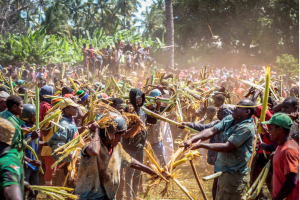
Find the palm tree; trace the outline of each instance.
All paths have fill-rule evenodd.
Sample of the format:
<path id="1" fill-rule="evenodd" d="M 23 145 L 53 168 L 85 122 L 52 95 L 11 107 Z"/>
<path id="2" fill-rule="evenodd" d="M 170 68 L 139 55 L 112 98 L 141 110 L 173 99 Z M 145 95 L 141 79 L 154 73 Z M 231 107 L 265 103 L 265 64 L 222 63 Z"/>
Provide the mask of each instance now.
<path id="1" fill-rule="evenodd" d="M 168 58 L 168 65 L 172 68 L 174 68 L 174 30 L 173 17 L 173 13 L 172 0 L 165 0 L 166 21 L 166 44 L 168 47 L 167 54 L 168 52 L 167 60 Z"/>
<path id="2" fill-rule="evenodd" d="M 141 4 L 139 0 L 118 0 L 117 2 L 117 6 L 116 6 L 120 11 L 120 15 L 122 15 L 124 19 L 123 23 L 123 27 L 125 30 L 126 26 L 126 16 L 131 17 L 133 16 L 133 13 L 138 11 L 138 7 L 139 9 L 141 6 Z M 128 29 L 128 26 L 127 27 Z"/>
<path id="3" fill-rule="evenodd" d="M 77 27 L 77 38 L 80 38 L 80 22 L 79 24 L 80 18 L 84 17 L 81 15 L 83 15 L 82 12 L 86 5 L 85 3 L 81 3 L 84 1 L 78 0 L 67 0 L 67 3 L 70 10 L 70 14 L 72 15 L 72 19 L 74 23 L 74 26 Z"/>
<path id="4" fill-rule="evenodd" d="M 163 11 L 159 10 L 155 7 L 152 7 L 150 10 L 147 6 L 146 9 L 146 10 L 141 13 L 142 19 L 139 19 L 140 24 L 141 23 L 140 27 L 144 29 L 143 35 L 148 39 L 151 34 L 155 31 L 160 28 L 163 28 L 163 19 L 164 21 Z"/>

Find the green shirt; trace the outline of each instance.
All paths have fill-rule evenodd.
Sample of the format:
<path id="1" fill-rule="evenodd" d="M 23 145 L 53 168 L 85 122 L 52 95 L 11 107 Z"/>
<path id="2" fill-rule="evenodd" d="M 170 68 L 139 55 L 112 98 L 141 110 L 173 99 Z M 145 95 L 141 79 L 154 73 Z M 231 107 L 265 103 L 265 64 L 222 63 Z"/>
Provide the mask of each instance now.
<path id="1" fill-rule="evenodd" d="M 23 169 L 24 159 L 24 151 L 26 148 L 27 142 L 26 144 L 25 138 L 22 131 L 21 127 L 24 123 L 23 121 L 18 118 L 13 114 L 7 110 L 0 114 L 0 117 L 6 119 L 12 123 L 15 128 L 15 133 L 10 147 L 12 148 L 10 149 L 17 149 L 17 151 L 19 152 L 19 156 L 21 163 Z"/>
<path id="2" fill-rule="evenodd" d="M 0 200 L 5 200 L 5 198 L 3 192 L 4 187 L 14 185 L 19 185 L 23 195 L 24 197 L 24 191 L 23 170 L 19 159 L 19 155 L 18 150 L 14 149 L 9 150 L 9 148 L 5 152 L 5 150 L 1 152 L 0 157 Z"/>
<path id="3" fill-rule="evenodd" d="M 234 125 L 234 120 L 231 114 L 225 118 L 221 122 L 214 126 L 221 136 L 223 144 L 228 141 L 234 145 L 237 148 L 228 152 L 219 152 L 215 164 L 215 172 L 221 172 L 219 171 L 225 172 L 227 171 L 233 174 L 237 171 L 243 174 L 248 170 L 247 165 L 249 160 L 252 155 L 253 151 L 253 143 L 255 136 L 255 129 L 254 120 L 251 118 L 243 121 L 235 125 Z"/>

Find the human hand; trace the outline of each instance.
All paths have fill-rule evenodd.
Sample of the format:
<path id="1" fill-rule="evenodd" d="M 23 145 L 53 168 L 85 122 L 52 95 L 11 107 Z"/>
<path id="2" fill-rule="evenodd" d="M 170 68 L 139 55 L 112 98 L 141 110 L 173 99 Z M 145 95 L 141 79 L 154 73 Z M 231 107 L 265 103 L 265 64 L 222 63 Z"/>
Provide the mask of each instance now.
<path id="1" fill-rule="evenodd" d="M 88 127 L 92 132 L 95 132 L 98 127 L 99 129 L 99 126 L 95 120 L 94 122 L 89 124 Z"/>
<path id="2" fill-rule="evenodd" d="M 187 122 L 183 122 L 178 126 L 177 127 L 182 129 L 186 128 L 184 127 L 187 126 Z"/>
<path id="3" fill-rule="evenodd" d="M 299 111 L 295 112 L 288 114 L 288 115 L 293 121 L 299 118 L 299 112 L 297 112 Z"/>
<path id="4" fill-rule="evenodd" d="M 259 147 L 261 150 L 266 150 L 267 144 L 263 143 L 261 143 Z"/>
<path id="5" fill-rule="evenodd" d="M 132 104 L 129 103 L 127 106 L 127 111 L 130 113 L 132 113 L 134 109 Z"/>
<path id="6" fill-rule="evenodd" d="M 30 184 L 26 181 L 24 181 L 24 191 L 26 192 L 31 191 Z"/>
<path id="7" fill-rule="evenodd" d="M 191 148 L 192 144 L 192 141 L 190 140 L 188 140 L 179 145 L 179 147 L 184 147 L 185 150 L 189 150 L 187 149 Z"/>
<path id="8" fill-rule="evenodd" d="M 35 160 L 30 160 L 29 162 L 31 165 L 40 167 L 42 165 L 41 161 Z"/>
<path id="9" fill-rule="evenodd" d="M 40 129 L 37 129 L 33 131 L 32 132 L 31 136 L 32 140 L 34 140 L 38 138 L 39 138 L 40 134 Z"/>

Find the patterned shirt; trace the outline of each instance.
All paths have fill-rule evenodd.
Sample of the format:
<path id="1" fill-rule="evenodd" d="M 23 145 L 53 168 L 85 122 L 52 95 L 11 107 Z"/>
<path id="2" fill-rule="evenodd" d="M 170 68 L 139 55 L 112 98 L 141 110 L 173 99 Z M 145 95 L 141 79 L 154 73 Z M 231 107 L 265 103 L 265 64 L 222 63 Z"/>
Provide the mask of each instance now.
<path id="1" fill-rule="evenodd" d="M 101 141 L 100 153 L 96 156 L 93 157 L 88 155 L 85 151 L 86 146 L 81 153 L 81 159 L 78 171 L 78 178 L 76 188 L 76 194 L 80 196 L 79 199 L 81 200 L 96 199 L 100 199 L 106 195 L 109 199 L 116 199 L 115 195 L 116 195 L 119 186 L 120 180 L 120 169 L 130 166 L 132 162 L 132 158 L 123 150 L 121 143 L 118 143 L 116 147 L 114 147 L 111 155 L 110 156 L 109 151 L 105 145 Z"/>
<path id="2" fill-rule="evenodd" d="M 219 152 L 217 159 L 215 163 L 215 171 L 218 172 L 222 171 L 223 172 L 227 171 L 233 174 L 237 171 L 243 174 L 248 170 L 247 165 L 249 160 L 252 155 L 253 151 L 253 143 L 255 136 L 255 129 L 254 120 L 251 118 L 243 121 L 235 125 L 234 125 L 234 120 L 231 114 L 225 118 L 221 122 L 214 126 L 219 133 L 222 134 L 221 138 L 223 143 L 228 141 L 233 144 L 237 148 L 229 152 Z"/>
<path id="3" fill-rule="evenodd" d="M 5 198 L 3 192 L 4 187 L 10 186 L 13 185 L 19 185 L 22 192 L 24 196 L 24 194 L 23 167 L 21 167 L 21 164 L 19 159 L 17 150 L 13 149 L 9 150 L 9 148 L 5 148 L 7 149 L 1 149 L 0 158 L 0 200 L 5 200 Z"/>

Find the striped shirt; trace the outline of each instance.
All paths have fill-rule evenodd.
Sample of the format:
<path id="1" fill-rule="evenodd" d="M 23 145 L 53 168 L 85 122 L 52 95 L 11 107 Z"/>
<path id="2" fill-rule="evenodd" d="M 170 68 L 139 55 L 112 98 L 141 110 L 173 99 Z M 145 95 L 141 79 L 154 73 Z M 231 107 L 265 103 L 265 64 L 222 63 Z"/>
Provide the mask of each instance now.
<path id="1" fill-rule="evenodd" d="M 251 118 L 243 121 L 233 126 L 234 120 L 231 114 L 225 118 L 221 122 L 214 126 L 221 135 L 222 143 L 224 143 L 228 141 L 234 145 L 237 148 L 228 152 L 222 152 L 218 153 L 218 156 L 215 165 L 215 171 L 218 172 L 222 171 L 223 172 L 227 171 L 233 174 L 237 171 L 243 174 L 247 171 L 247 165 L 249 160 L 252 155 L 253 151 L 253 143 L 255 136 L 255 129 L 254 120 Z"/>

